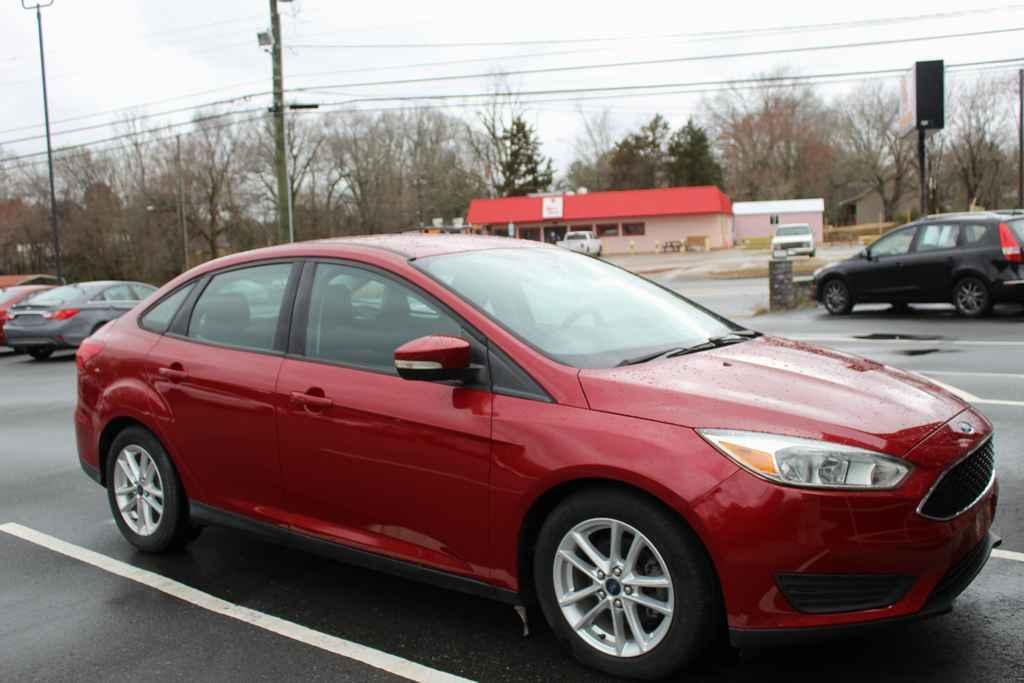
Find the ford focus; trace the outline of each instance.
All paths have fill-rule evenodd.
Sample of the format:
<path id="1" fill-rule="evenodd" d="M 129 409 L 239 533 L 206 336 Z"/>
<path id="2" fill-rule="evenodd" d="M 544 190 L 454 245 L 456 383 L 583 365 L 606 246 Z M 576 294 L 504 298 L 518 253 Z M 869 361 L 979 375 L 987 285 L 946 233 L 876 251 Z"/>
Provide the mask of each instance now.
<path id="1" fill-rule="evenodd" d="M 78 352 L 78 404 L 74 415 L 81 466 L 105 491 L 123 537 L 142 552 L 179 549 L 208 524 L 258 532 L 354 563 L 508 602 L 544 619 L 580 662 L 613 675 L 657 679 L 689 665 L 723 637 L 742 648 L 901 623 L 946 612 L 982 568 L 998 538 L 990 531 L 998 497 L 992 427 L 979 412 L 923 377 L 844 353 L 771 337 L 741 327 L 666 289 L 599 260 L 533 242 L 488 237 L 392 235 L 286 245 L 224 257 L 182 274 L 143 304 L 85 340 Z"/>

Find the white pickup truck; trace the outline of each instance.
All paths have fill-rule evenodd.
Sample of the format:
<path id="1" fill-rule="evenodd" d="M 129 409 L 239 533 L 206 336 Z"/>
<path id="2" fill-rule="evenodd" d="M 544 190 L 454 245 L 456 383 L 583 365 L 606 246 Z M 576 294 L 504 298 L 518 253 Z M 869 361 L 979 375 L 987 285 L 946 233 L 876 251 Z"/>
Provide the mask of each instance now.
<path id="1" fill-rule="evenodd" d="M 596 237 L 594 233 L 590 231 L 571 231 L 566 233 L 565 238 L 561 241 L 557 242 L 557 246 L 588 255 L 593 256 L 600 256 L 602 252 L 602 245 L 600 239 Z"/>
<path id="2" fill-rule="evenodd" d="M 813 258 L 816 252 L 814 237 L 811 227 L 807 224 L 788 224 L 778 226 L 771 243 L 772 252 L 788 255 L 801 254 L 807 255 Z"/>

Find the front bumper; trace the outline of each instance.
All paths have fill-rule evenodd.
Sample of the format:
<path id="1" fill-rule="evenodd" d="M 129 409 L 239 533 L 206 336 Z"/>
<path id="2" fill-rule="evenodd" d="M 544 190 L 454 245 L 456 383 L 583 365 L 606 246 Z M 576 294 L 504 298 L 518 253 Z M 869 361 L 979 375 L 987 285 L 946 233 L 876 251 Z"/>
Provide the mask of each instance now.
<path id="1" fill-rule="evenodd" d="M 959 562 L 950 569 L 939 583 L 921 610 L 908 615 L 847 624 L 806 628 L 748 629 L 740 628 L 729 628 L 730 644 L 739 649 L 755 649 L 860 635 L 864 633 L 923 620 L 950 612 L 953 608 L 953 602 L 974 580 L 990 558 L 992 550 L 1001 544 L 1001 539 L 989 531 L 981 542 Z"/>
<path id="2" fill-rule="evenodd" d="M 973 422 L 978 434 L 966 438 L 947 424 L 908 454 L 915 467 L 907 481 L 894 491 L 858 492 L 811 490 L 776 485 L 740 469 L 701 501 L 694 511 L 706 526 L 700 531 L 719 576 L 732 642 L 743 644 L 843 633 L 844 629 L 926 617 L 948 611 L 953 599 L 974 579 L 997 540 L 990 532 L 998 501 L 998 482 L 993 481 L 984 494 L 969 508 L 949 521 L 929 520 L 916 510 L 940 475 L 952 467 L 960 455 L 973 449 L 991 434 L 983 419 L 968 410 L 955 417 L 956 422 Z M 793 576 L 812 580 L 796 584 L 802 595 L 785 581 Z M 832 594 L 813 593 L 814 586 L 828 586 Z M 882 597 L 872 602 L 867 589 Z"/>
<path id="3" fill-rule="evenodd" d="M 790 255 L 811 255 L 815 250 L 814 245 L 806 246 L 788 246 L 783 244 L 781 245 L 772 245 L 772 252 L 784 252 Z"/>

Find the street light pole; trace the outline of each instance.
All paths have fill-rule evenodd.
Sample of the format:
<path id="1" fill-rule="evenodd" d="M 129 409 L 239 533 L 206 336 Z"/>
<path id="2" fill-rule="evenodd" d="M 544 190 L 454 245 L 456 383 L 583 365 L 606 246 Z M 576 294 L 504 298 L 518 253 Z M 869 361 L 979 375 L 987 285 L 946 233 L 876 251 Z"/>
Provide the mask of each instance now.
<path id="1" fill-rule="evenodd" d="M 184 269 L 186 272 L 189 268 L 189 243 L 184 203 L 184 197 L 181 166 L 181 144 L 180 135 L 176 135 L 176 187 L 178 216 L 182 233 L 183 245 Z"/>
<path id="2" fill-rule="evenodd" d="M 56 275 L 58 282 L 63 282 L 63 275 L 55 192 L 55 185 L 49 114 L 45 59 L 41 13 L 41 8 L 52 6 L 53 0 L 41 2 L 31 5 L 25 0 L 21 0 L 22 7 L 27 10 L 35 10 L 37 18 L 37 24 L 42 83 L 47 154 L 49 177 L 50 206 L 49 219 L 51 225 Z"/>

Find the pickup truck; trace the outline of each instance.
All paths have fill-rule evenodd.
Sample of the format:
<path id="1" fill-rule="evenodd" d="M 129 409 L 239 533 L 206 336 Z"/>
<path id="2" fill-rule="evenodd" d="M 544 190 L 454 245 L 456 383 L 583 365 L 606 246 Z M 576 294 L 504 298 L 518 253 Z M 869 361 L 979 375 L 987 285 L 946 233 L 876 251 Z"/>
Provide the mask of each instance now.
<path id="1" fill-rule="evenodd" d="M 602 252 L 602 245 L 600 239 L 596 237 L 594 233 L 590 231 L 571 231 L 566 233 L 564 240 L 557 242 L 557 246 L 588 255 L 593 256 L 600 256 Z"/>
<path id="2" fill-rule="evenodd" d="M 806 224 L 779 225 L 771 242 L 772 253 L 783 253 L 787 255 L 804 254 L 814 258 L 816 251 L 813 232 L 810 226 Z"/>

